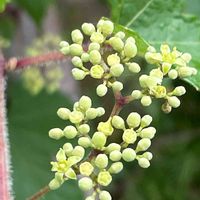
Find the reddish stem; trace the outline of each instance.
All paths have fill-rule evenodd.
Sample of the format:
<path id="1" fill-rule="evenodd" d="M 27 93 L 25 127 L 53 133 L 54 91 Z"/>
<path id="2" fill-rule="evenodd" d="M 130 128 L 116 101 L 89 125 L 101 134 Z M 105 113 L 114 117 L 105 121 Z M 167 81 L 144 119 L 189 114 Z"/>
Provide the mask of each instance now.
<path id="1" fill-rule="evenodd" d="M 26 199 L 29 200 L 38 200 L 39 199 L 50 191 L 50 188 L 47 186 L 46 186 L 40 190 L 32 196 Z"/>
<path id="2" fill-rule="evenodd" d="M 2 54 L 0 49 L 0 199 L 3 200 L 8 200 L 12 199 L 10 195 L 10 186 L 9 182 L 11 181 L 9 167 L 9 148 L 7 135 L 6 128 L 5 107 L 5 92 L 4 94 L 5 88 L 5 83 L 4 70 L 5 62 Z"/>
<path id="3" fill-rule="evenodd" d="M 16 64 L 17 65 L 13 67 L 12 65 L 10 68 L 9 64 L 9 60 L 7 63 L 7 69 L 14 69 L 12 68 L 17 69 L 19 69 L 27 67 L 33 65 L 43 64 L 51 61 L 61 61 L 67 59 L 67 56 L 63 55 L 61 52 L 57 51 L 52 51 L 54 52 L 51 52 L 44 54 L 36 56 L 31 57 L 27 57 L 20 59 L 17 60 Z"/>

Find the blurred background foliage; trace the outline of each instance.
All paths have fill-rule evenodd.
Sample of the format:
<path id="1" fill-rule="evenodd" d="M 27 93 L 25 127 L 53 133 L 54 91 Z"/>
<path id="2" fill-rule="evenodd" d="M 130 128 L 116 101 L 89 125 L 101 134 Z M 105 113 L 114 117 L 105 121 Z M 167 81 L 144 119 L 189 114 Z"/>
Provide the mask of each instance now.
<path id="1" fill-rule="evenodd" d="M 4 51 L 6 57 L 24 55 L 29 53 L 24 49 L 31 48 L 36 38 L 44 38 L 47 33 L 58 35 L 64 39 L 68 39 L 71 30 L 86 21 L 95 22 L 102 16 L 110 17 L 116 22 L 138 31 L 147 41 L 157 47 L 162 42 L 167 42 L 171 45 L 175 45 L 181 50 L 189 52 L 193 55 L 192 65 L 200 69 L 200 0 L 194 0 L 108 0 L 35 0 L 11 0 L 0 15 L 0 44 Z M 142 115 L 148 112 L 155 118 L 153 124 L 157 129 L 157 134 L 153 141 L 151 150 L 155 156 L 149 169 L 141 169 L 134 163 L 126 164 L 123 172 L 114 178 L 114 183 L 110 188 L 114 200 L 200 200 L 200 194 L 200 95 L 192 86 L 180 80 L 165 83 L 172 87 L 182 85 L 186 86 L 187 92 L 182 99 L 182 106 L 167 115 L 162 113 L 160 108 L 161 102 L 155 102 L 150 108 L 144 109 L 138 103 L 127 106 L 121 113 L 125 116 L 128 110 L 138 111 Z M 48 183 L 53 175 L 50 171 L 50 162 L 58 149 L 65 141 L 54 141 L 48 138 L 48 130 L 54 127 L 63 127 L 67 125 L 56 116 L 56 110 L 62 106 L 71 107 L 73 101 L 83 93 L 92 97 L 95 105 L 105 105 L 108 114 L 113 104 L 112 95 L 108 94 L 106 98 L 101 99 L 95 96 L 95 83 L 88 78 L 78 84 L 70 78 L 70 62 L 56 63 L 62 66 L 64 78 L 59 90 L 50 94 L 44 89 L 38 94 L 33 96 L 30 91 L 24 88 L 20 72 L 8 76 L 7 98 L 8 126 L 10 136 L 13 176 L 13 187 L 16 200 L 25 199 Z M 80 200 L 84 197 L 74 180 L 63 185 L 61 189 L 47 194 L 43 199 L 53 200 L 58 199 Z M 136 78 L 125 73 L 122 79 L 126 85 L 123 94 L 127 94 L 133 89 L 137 88 Z M 149 72 L 149 67 L 143 59 L 138 58 L 144 72 Z M 192 82 L 200 85 L 200 76 L 196 76 Z M 111 138 L 117 140 L 119 138 Z"/>

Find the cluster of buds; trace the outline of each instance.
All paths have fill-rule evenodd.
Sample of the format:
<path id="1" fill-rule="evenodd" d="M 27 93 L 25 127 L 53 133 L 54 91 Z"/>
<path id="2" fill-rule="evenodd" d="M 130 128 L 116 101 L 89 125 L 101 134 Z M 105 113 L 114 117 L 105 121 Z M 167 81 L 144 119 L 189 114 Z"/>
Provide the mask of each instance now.
<path id="1" fill-rule="evenodd" d="M 107 92 L 108 88 L 112 88 L 115 98 L 115 102 L 112 112 L 106 121 L 101 121 L 97 124 L 96 131 L 90 129 L 88 121 L 104 115 L 105 111 L 103 107 L 92 108 L 92 102 L 90 98 L 86 96 L 82 96 L 79 101 L 75 103 L 72 112 L 67 108 L 60 108 L 57 113 L 60 118 L 64 120 L 68 120 L 74 125 L 68 125 L 64 129 L 54 128 L 49 131 L 49 136 L 54 139 L 59 139 L 65 136 L 68 140 L 77 138 L 77 146 L 73 147 L 70 142 L 65 143 L 63 147 L 59 150 L 56 156 L 56 162 L 52 162 L 52 169 L 55 173 L 55 177 L 49 184 L 50 189 L 57 189 L 65 180 L 72 179 L 78 179 L 78 184 L 81 190 L 86 191 L 89 196 L 84 200 L 111 200 L 112 198 L 109 192 L 103 189 L 111 183 L 113 175 L 122 171 L 124 162 L 130 162 L 136 160 L 141 168 L 149 168 L 150 162 L 153 156 L 151 152 L 147 151 L 151 145 L 151 139 L 155 137 L 156 129 L 150 125 L 152 121 L 152 117 L 149 114 L 142 117 L 137 112 L 130 112 L 125 121 L 119 114 L 123 106 L 133 100 L 140 100 L 143 106 L 149 106 L 153 98 L 162 99 L 165 101 L 162 108 L 166 113 L 170 112 L 172 107 L 175 108 L 180 105 L 180 100 L 176 97 L 185 94 L 185 88 L 182 86 L 177 87 L 173 90 L 169 92 L 163 84 L 163 79 L 167 77 L 174 79 L 178 77 L 182 78 L 190 76 L 196 73 L 195 69 L 187 66 L 191 58 L 189 54 L 182 54 L 175 49 L 171 52 L 168 45 L 161 45 L 161 53 L 157 53 L 153 47 L 148 47 L 145 57 L 148 62 L 156 67 L 150 71 L 149 75 L 142 74 L 138 79 L 142 90 L 133 90 L 130 96 L 122 96 L 121 92 L 123 85 L 118 79 L 122 74 L 125 67 L 132 73 L 139 73 L 141 68 L 134 60 L 137 53 L 137 46 L 133 37 L 126 37 L 124 32 L 114 32 L 114 24 L 108 20 L 100 20 L 95 28 L 94 24 L 86 23 L 82 24 L 82 32 L 77 29 L 72 32 L 71 36 L 74 43 L 70 45 L 65 41 L 60 42 L 61 50 L 63 54 L 72 56 L 72 63 L 76 67 L 72 69 L 72 76 L 77 80 L 83 80 L 88 74 L 93 78 L 101 80 L 101 84 L 97 86 L 96 91 L 98 96 L 104 96 Z M 116 133 L 121 135 L 121 143 L 109 142 L 108 137 Z M 84 37 L 84 33 L 90 41 L 87 46 L 83 46 Z"/>
<path id="2" fill-rule="evenodd" d="M 87 23 L 82 24 L 82 31 L 77 29 L 71 32 L 71 36 L 74 43 L 70 45 L 65 41 L 60 42 L 61 51 L 63 54 L 72 56 L 72 64 L 76 67 L 72 69 L 72 73 L 73 77 L 77 80 L 82 80 L 88 75 L 95 79 L 99 79 L 103 81 L 96 89 L 97 95 L 103 97 L 107 92 L 108 88 L 111 88 L 115 91 L 121 91 L 123 88 L 123 84 L 116 80 L 124 73 L 124 67 L 126 67 L 133 73 L 138 73 L 140 70 L 140 66 L 135 62 L 130 61 L 137 55 L 137 48 L 134 37 L 125 38 L 125 33 L 121 32 L 113 33 L 114 29 L 114 25 L 111 21 L 107 20 L 100 20 L 95 28 L 93 24 Z M 83 45 L 84 35 L 86 36 L 86 40 L 89 35 L 89 43 L 87 40 L 87 46 Z M 109 51 L 109 54 L 105 53 Z"/>
<path id="3" fill-rule="evenodd" d="M 176 108 L 180 106 L 180 101 L 177 97 L 184 95 L 186 91 L 183 86 L 179 86 L 174 89 L 170 92 L 163 84 L 164 78 L 176 79 L 177 78 L 184 78 L 197 74 L 197 69 L 187 66 L 192 56 L 188 53 L 182 53 L 178 51 L 174 48 L 172 52 L 167 44 L 163 44 L 160 49 L 161 53 L 157 53 L 154 47 L 150 46 L 147 50 L 147 52 L 145 55 L 146 61 L 151 64 L 153 64 L 158 67 L 152 69 L 148 75 L 144 74 L 140 76 L 139 81 L 140 85 L 142 89 L 140 90 L 134 90 L 132 93 L 132 97 L 135 99 L 140 99 L 142 105 L 147 106 L 151 105 L 153 98 L 164 99 L 164 102 L 162 106 L 162 110 L 167 113 L 171 112 L 172 108 Z"/>
<path id="4" fill-rule="evenodd" d="M 154 127 L 148 127 L 152 121 L 152 117 L 148 115 L 141 117 L 138 113 L 134 112 L 130 113 L 125 121 L 118 115 L 111 116 L 106 122 L 99 122 L 97 128 L 97 132 L 92 132 L 88 123 L 88 121 L 104 115 L 105 111 L 102 107 L 92 108 L 92 102 L 90 98 L 86 96 L 82 96 L 79 101 L 74 104 L 73 111 L 71 111 L 67 108 L 59 108 L 57 113 L 60 118 L 64 120 L 68 120 L 74 125 L 68 125 L 63 130 L 59 128 L 54 128 L 49 131 L 49 137 L 57 140 L 65 136 L 67 140 L 77 138 L 77 146 L 73 147 L 72 143 L 66 142 L 56 155 L 56 162 L 51 162 L 53 171 L 55 172 L 55 177 L 49 184 L 50 189 L 56 189 L 62 185 L 67 179 L 77 179 L 77 175 L 82 175 L 78 182 L 79 182 L 79 187 L 84 191 L 91 191 L 92 195 L 85 199 L 95 199 L 98 194 L 99 199 L 105 200 L 112 198 L 108 191 L 101 190 L 101 188 L 109 185 L 112 180 L 112 175 L 120 172 L 123 168 L 123 161 L 129 162 L 137 160 L 139 165 L 143 168 L 146 168 L 150 166 L 150 161 L 152 158 L 152 153 L 148 152 L 144 152 L 151 146 L 151 139 L 155 136 L 156 130 Z M 121 144 L 115 143 L 108 143 L 106 139 L 120 129 L 122 133 L 122 140 Z M 92 149 L 90 154 L 85 153 L 87 148 Z"/>
<path id="5" fill-rule="evenodd" d="M 21 73 L 22 82 L 26 90 L 27 89 L 30 93 L 30 94 L 35 95 L 42 91 L 41 90 L 45 89 L 48 93 L 52 93 L 59 89 L 60 85 L 60 83 L 63 77 L 63 73 L 61 68 L 58 64 L 52 63 L 50 63 L 46 66 L 45 64 L 42 68 L 32 66 L 28 68 L 23 70 Z M 46 52 L 50 50 L 55 50 L 55 49 L 58 45 L 60 38 L 54 35 L 52 35 L 48 34 L 38 39 L 34 40 L 32 45 L 30 46 L 32 47 L 27 48 L 26 53 L 27 56 L 36 56 L 40 54 L 41 53 Z"/>

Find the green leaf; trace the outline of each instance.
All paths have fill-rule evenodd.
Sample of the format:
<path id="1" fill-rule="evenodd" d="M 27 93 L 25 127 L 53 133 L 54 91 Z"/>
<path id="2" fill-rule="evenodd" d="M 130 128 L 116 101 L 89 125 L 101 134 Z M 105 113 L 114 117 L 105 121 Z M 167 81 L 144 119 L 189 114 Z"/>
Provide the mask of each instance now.
<path id="1" fill-rule="evenodd" d="M 166 1 L 158 0 L 138 0 L 134 1 L 128 0 L 109 0 L 109 4 L 111 5 L 112 9 L 112 19 L 116 22 L 121 24 L 141 34 L 141 36 L 147 40 L 150 44 L 154 46 L 159 47 L 161 43 L 165 42 L 172 46 L 176 46 L 180 51 L 192 53 L 191 54 L 193 58 L 191 65 L 198 70 L 198 74 L 191 78 L 183 79 L 193 85 L 197 90 L 200 90 L 200 59 L 199 55 L 200 47 L 200 22 L 199 18 L 193 15 L 184 13 L 182 12 L 187 4 L 184 4 L 188 1 L 180 0 L 170 0 Z M 195 2 L 199 4 L 200 7 L 200 2 Z"/>
<path id="2" fill-rule="evenodd" d="M 59 93 L 49 95 L 43 91 L 38 95 L 34 97 L 27 92 L 19 82 L 13 81 L 9 81 L 8 86 L 8 119 L 10 138 L 13 175 L 13 184 L 15 199 L 25 199 L 30 196 L 49 183 L 50 180 L 54 178 L 54 174 L 51 170 L 50 160 L 51 161 L 55 159 L 55 155 L 58 150 L 67 140 L 56 141 L 48 137 L 48 131 L 52 128 L 57 127 L 64 128 L 67 123 L 57 117 L 56 112 L 58 108 L 63 106 L 67 107 L 71 107 L 71 102 Z M 68 199 L 83 199 L 82 195 L 77 185 L 76 181 L 70 180 L 65 183 L 57 190 L 48 193 L 44 199 L 53 200 L 57 199 L 61 200 Z"/>
<path id="3" fill-rule="evenodd" d="M 7 1 L 5 0 L 1 0 L 0 3 L 0 13 L 4 11 L 5 7 Z"/>
<path id="4" fill-rule="evenodd" d="M 114 32 L 122 31 L 127 35 L 125 36 L 129 37 L 131 36 L 135 38 L 136 44 L 138 47 L 138 51 L 139 55 L 143 56 L 147 49 L 147 48 L 149 45 L 137 32 L 123 26 L 118 24 L 115 24 L 115 27 Z"/>
<path id="5" fill-rule="evenodd" d="M 44 16 L 45 15 L 49 5 L 53 2 L 55 1 L 53 0 L 33 0 L 35 1 L 31 0 L 15 0 L 18 5 L 27 11 L 29 15 L 30 15 L 37 24 L 40 24 Z"/>

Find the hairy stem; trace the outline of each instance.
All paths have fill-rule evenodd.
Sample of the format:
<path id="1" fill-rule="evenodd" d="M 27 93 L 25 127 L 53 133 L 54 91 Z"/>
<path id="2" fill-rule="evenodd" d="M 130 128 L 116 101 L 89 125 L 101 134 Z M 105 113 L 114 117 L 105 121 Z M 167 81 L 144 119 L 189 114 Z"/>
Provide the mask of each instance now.
<path id="1" fill-rule="evenodd" d="M 36 193 L 32 196 L 26 199 L 29 200 L 38 200 L 39 199 L 50 191 L 50 188 L 47 186 L 45 186 L 45 187 L 41 189 Z"/>
<path id="2" fill-rule="evenodd" d="M 7 134 L 6 126 L 5 107 L 5 92 L 4 94 L 5 88 L 5 80 L 4 73 L 5 61 L 1 52 L 1 49 L 0 52 L 0 199 L 3 200 L 10 200 L 12 199 L 10 191 L 10 189 L 11 183 L 10 185 L 11 180 L 9 168 L 10 161 L 9 152 L 9 148 Z"/>
<path id="3" fill-rule="evenodd" d="M 36 56 L 31 57 L 27 57 L 19 59 L 16 59 L 16 62 L 14 63 L 12 62 L 13 58 L 10 59 L 6 64 L 6 69 L 11 70 L 16 69 L 20 69 L 25 68 L 32 65 L 37 65 L 46 63 L 52 61 L 61 61 L 66 59 L 69 58 L 61 53 L 62 52 L 57 51 L 53 51 L 48 53 Z"/>

